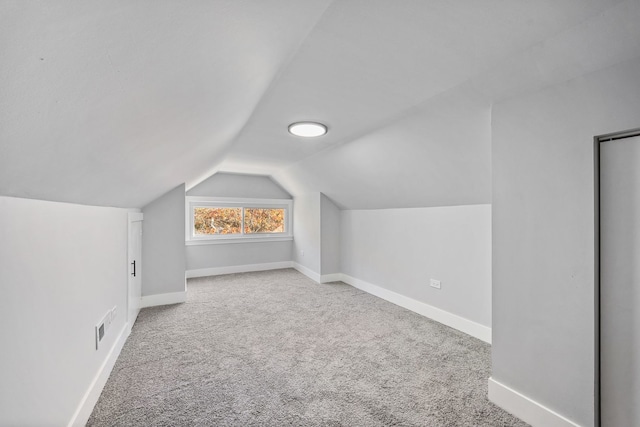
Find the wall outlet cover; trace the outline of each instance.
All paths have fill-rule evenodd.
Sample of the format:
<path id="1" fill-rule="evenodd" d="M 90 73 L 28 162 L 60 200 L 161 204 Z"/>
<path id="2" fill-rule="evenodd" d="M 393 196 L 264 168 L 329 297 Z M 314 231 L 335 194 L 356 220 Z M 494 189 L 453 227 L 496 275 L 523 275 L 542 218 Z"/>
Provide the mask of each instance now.
<path id="1" fill-rule="evenodd" d="M 439 280 L 431 279 L 430 282 L 430 286 L 437 289 L 441 289 L 441 282 Z"/>

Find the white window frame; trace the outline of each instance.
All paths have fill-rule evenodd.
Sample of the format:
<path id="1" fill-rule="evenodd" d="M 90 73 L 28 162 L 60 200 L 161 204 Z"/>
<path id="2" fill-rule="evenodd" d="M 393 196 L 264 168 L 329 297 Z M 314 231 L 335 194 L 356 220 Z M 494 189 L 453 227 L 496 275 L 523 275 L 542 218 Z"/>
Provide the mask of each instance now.
<path id="1" fill-rule="evenodd" d="M 293 240 L 292 199 L 264 199 L 242 198 L 204 197 L 187 196 L 185 205 L 186 207 L 186 216 L 185 241 L 187 245 L 216 244 L 239 243 L 264 242 L 282 241 Z M 244 227 L 241 227 L 241 234 L 231 234 L 197 235 L 194 232 L 194 209 L 197 207 L 223 207 L 281 209 L 285 210 L 285 233 L 268 233 L 244 234 Z M 244 209 L 242 221 L 244 226 Z"/>

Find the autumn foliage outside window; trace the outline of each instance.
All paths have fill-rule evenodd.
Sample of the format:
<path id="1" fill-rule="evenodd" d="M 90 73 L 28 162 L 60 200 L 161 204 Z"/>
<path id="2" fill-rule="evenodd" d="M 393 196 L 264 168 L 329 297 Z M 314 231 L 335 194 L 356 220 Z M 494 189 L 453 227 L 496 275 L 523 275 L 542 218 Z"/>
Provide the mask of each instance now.
<path id="1" fill-rule="evenodd" d="M 241 233 L 242 221 L 242 208 L 210 207 L 196 207 L 194 210 L 194 230 L 196 235 L 221 234 L 237 234 Z"/>
<path id="2" fill-rule="evenodd" d="M 244 229 L 246 234 L 261 233 L 284 233 L 285 210 L 283 209 L 261 208 L 245 208 Z"/>
<path id="3" fill-rule="evenodd" d="M 285 233 L 285 209 L 281 208 L 257 208 L 227 207 L 194 207 L 194 235 L 226 235 L 241 234 L 244 228 L 244 234 L 277 233 Z"/>

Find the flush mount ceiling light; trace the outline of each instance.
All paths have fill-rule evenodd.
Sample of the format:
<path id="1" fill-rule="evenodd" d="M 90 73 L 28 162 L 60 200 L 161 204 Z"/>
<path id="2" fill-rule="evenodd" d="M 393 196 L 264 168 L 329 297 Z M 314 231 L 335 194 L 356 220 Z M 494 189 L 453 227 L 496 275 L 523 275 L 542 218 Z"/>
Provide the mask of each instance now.
<path id="1" fill-rule="evenodd" d="M 291 134 L 302 137 L 316 137 L 321 136 L 327 133 L 327 127 L 321 123 L 311 122 L 297 122 L 289 125 L 288 129 Z"/>

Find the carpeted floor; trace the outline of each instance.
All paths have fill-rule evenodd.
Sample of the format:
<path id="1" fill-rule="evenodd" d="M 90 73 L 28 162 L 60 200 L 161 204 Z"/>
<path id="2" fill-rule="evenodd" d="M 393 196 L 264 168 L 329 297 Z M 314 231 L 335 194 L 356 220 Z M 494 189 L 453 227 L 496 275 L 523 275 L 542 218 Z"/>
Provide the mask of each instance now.
<path id="1" fill-rule="evenodd" d="M 185 304 L 150 308 L 142 310 L 88 423 L 94 426 L 527 426 L 487 400 L 487 380 L 490 374 L 490 346 L 476 339 L 339 282 L 318 285 L 293 269 L 189 279 L 188 298 Z"/>

